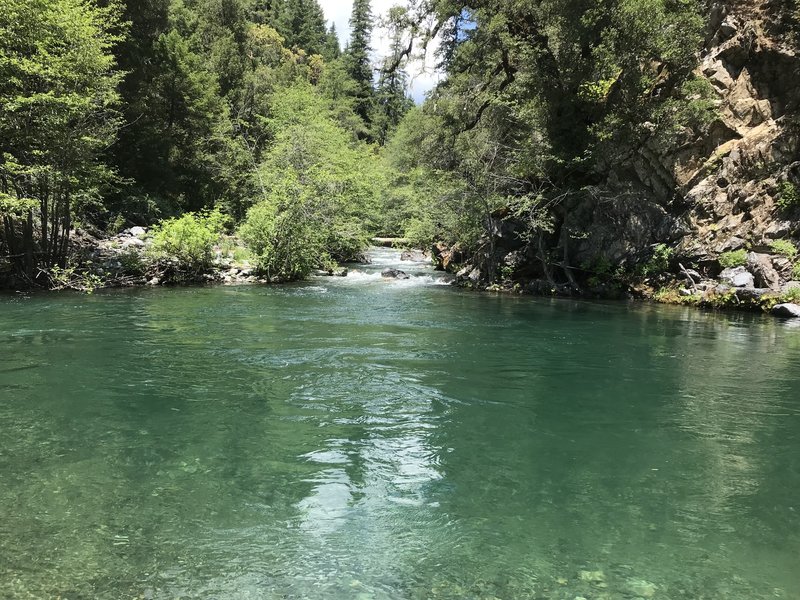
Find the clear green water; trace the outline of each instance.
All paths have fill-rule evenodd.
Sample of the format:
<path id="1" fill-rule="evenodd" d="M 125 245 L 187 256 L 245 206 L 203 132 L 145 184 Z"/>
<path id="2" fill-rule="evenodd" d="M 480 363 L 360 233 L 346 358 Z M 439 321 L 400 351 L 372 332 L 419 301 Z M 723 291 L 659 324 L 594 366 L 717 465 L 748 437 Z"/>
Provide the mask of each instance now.
<path id="1" fill-rule="evenodd" d="M 543 300 L 462 293 L 421 276 L 409 282 L 385 282 L 366 274 L 293 286 L 145 290 L 0 298 L 0 598 L 375 598 L 589 599 L 616 598 L 725 599 L 800 598 L 800 328 L 761 317 L 711 314 L 669 307 Z"/>

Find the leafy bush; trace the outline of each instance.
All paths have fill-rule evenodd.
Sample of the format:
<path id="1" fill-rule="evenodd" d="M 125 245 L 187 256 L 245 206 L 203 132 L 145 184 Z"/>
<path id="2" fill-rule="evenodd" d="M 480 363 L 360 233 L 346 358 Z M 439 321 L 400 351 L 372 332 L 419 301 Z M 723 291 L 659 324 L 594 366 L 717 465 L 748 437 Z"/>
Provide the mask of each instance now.
<path id="1" fill-rule="evenodd" d="M 798 262 L 798 263 L 794 265 L 792 273 L 792 279 L 796 281 L 800 281 L 800 262 Z"/>
<path id="2" fill-rule="evenodd" d="M 214 248 L 224 230 L 226 217 L 216 210 L 211 212 L 193 213 L 186 213 L 181 218 L 164 220 L 154 227 L 152 233 L 152 244 L 149 250 L 150 257 L 158 262 L 167 261 L 177 261 L 179 270 L 198 274 L 210 268 L 214 255 Z"/>
<path id="3" fill-rule="evenodd" d="M 654 275 L 660 273 L 666 272 L 669 268 L 669 264 L 674 252 L 673 249 L 662 243 L 663 244 L 658 244 L 653 247 L 653 253 L 650 259 L 646 262 L 642 268 L 642 272 L 646 276 Z"/>
<path id="4" fill-rule="evenodd" d="M 145 274 L 147 266 L 140 252 L 135 249 L 131 248 L 117 255 L 117 258 L 120 262 L 123 273 L 135 276 L 140 276 Z"/>
<path id="5" fill-rule="evenodd" d="M 719 260 L 720 265 L 724 268 L 731 268 L 740 266 L 744 266 L 747 262 L 747 251 L 744 249 L 734 251 L 726 252 L 720 255 Z"/>
<path id="6" fill-rule="evenodd" d="M 798 251 L 792 242 L 785 240 L 774 240 L 770 245 L 773 251 L 777 254 L 779 254 L 793 261 L 797 257 Z"/>
<path id="7" fill-rule="evenodd" d="M 784 293 L 780 298 L 780 302 L 795 303 L 800 302 L 800 287 L 793 287 Z"/>
<path id="8" fill-rule="evenodd" d="M 780 183 L 777 201 L 778 207 L 783 210 L 787 210 L 800 205 L 800 192 L 795 184 L 789 181 Z"/>
<path id="9" fill-rule="evenodd" d="M 264 201 L 250 208 L 240 231 L 240 236 L 255 257 L 257 267 L 271 280 L 295 280 L 305 278 L 314 268 L 331 262 L 324 249 L 324 237 L 309 213 L 304 210 L 306 203 L 302 201 L 282 210 L 274 203 Z"/>
<path id="10" fill-rule="evenodd" d="M 317 267 L 333 269 L 335 260 L 345 261 L 354 259 L 369 243 L 368 229 L 374 229 L 373 218 L 378 213 L 377 206 L 375 159 L 360 146 L 354 147 L 348 134 L 336 123 L 326 105 L 311 86 L 299 84 L 288 89 L 276 100 L 269 125 L 275 136 L 273 147 L 265 156 L 259 171 L 264 193 L 263 200 L 250 209 L 240 231 L 241 237 L 253 254 L 258 267 L 268 279 L 281 281 L 302 279 Z"/>

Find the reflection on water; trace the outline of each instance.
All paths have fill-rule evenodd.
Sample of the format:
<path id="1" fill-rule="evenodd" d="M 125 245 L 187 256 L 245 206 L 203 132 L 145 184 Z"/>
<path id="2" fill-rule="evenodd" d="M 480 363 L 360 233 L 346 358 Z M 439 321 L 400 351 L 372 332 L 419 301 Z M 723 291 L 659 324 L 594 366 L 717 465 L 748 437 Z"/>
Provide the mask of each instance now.
<path id="1" fill-rule="evenodd" d="M 425 264 L 401 264 L 411 280 L 383 280 L 379 270 L 400 265 L 396 252 L 382 251 L 348 278 L 322 278 L 294 286 L 112 291 L 89 297 L 54 295 L 0 300 L 0 598 L 550 598 L 800 598 L 800 504 L 800 335 L 783 323 L 747 315 L 718 315 L 671 307 L 543 300 L 462 293 L 444 286 Z"/>

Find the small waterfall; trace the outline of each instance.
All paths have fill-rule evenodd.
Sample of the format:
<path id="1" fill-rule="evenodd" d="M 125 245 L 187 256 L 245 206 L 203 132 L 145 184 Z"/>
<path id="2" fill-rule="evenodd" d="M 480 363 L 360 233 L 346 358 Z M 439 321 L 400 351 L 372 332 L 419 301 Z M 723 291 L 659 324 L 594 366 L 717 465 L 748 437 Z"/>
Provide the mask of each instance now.
<path id="1" fill-rule="evenodd" d="M 342 284 L 380 284 L 401 287 L 410 287 L 449 284 L 449 279 L 446 274 L 436 271 L 429 259 L 419 260 L 402 260 L 403 252 L 394 248 L 376 247 L 371 247 L 366 254 L 371 264 L 354 264 L 348 265 L 349 271 L 347 277 L 337 278 Z M 385 278 L 380 274 L 387 269 L 393 269 L 401 271 L 409 275 L 408 279 Z"/>

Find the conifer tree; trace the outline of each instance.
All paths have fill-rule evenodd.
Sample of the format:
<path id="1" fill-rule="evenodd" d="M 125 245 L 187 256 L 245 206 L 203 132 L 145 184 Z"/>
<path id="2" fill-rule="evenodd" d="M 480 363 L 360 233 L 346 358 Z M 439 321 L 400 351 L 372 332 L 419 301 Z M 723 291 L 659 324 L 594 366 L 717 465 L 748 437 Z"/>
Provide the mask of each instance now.
<path id="1" fill-rule="evenodd" d="M 355 111 L 365 122 L 369 123 L 374 93 L 373 86 L 373 72 L 370 57 L 371 49 L 370 45 L 373 22 L 370 4 L 370 0 L 354 0 L 353 9 L 350 20 L 351 36 L 347 51 L 348 72 L 357 85 Z"/>
<path id="2" fill-rule="evenodd" d="M 323 11 L 317 0 L 285 0 L 280 8 L 276 29 L 285 37 L 287 47 L 303 49 L 308 55 L 317 54 L 324 54 L 327 43 L 327 30 Z"/>
<path id="3" fill-rule="evenodd" d="M 341 54 L 338 35 L 336 29 L 335 23 L 332 23 L 326 35 L 325 49 L 324 50 L 323 55 L 327 61 L 332 61 L 338 59 Z"/>
<path id="4" fill-rule="evenodd" d="M 413 100 L 406 95 L 408 76 L 404 69 L 398 68 L 382 74 L 375 93 L 373 113 L 371 117 L 374 138 L 380 145 L 384 145 L 403 117 L 413 106 Z"/>

